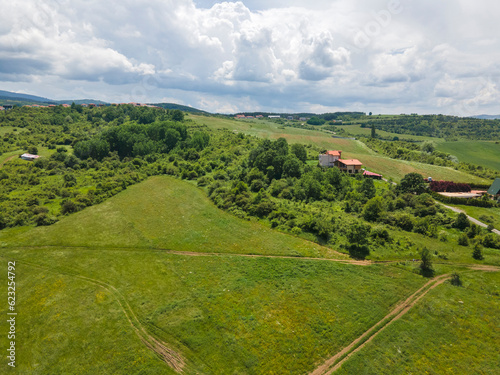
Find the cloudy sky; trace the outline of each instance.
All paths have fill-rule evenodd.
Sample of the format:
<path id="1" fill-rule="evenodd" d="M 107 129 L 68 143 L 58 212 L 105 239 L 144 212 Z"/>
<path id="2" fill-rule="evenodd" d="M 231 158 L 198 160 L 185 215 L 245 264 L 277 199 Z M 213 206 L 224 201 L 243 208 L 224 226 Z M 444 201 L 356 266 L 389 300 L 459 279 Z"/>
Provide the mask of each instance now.
<path id="1" fill-rule="evenodd" d="M 113 102 L 175 102 L 214 112 L 231 113 L 240 111 L 317 112 L 352 110 L 379 113 L 439 113 L 461 115 L 500 114 L 500 2 L 492 0 L 250 0 L 227 2 L 209 0 L 0 0 L 0 89 L 38 95 L 55 99 L 93 98 Z"/>

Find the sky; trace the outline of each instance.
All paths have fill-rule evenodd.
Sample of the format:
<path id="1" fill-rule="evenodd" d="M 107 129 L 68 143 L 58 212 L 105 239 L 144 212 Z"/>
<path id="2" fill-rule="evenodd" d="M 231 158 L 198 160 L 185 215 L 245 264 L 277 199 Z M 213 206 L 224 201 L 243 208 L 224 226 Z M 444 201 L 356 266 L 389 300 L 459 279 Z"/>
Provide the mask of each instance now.
<path id="1" fill-rule="evenodd" d="M 491 0 L 286 0 L 251 0 L 224 2 L 209 0 L 15 0 L 0 0 L 0 89 L 42 96 L 57 100 L 90 98 L 113 102 L 171 102 L 191 106 L 214 113 L 261 112 L 308 112 L 357 111 L 378 113 L 438 113 L 465 116 L 484 114 L 500 115 L 500 2 Z"/>

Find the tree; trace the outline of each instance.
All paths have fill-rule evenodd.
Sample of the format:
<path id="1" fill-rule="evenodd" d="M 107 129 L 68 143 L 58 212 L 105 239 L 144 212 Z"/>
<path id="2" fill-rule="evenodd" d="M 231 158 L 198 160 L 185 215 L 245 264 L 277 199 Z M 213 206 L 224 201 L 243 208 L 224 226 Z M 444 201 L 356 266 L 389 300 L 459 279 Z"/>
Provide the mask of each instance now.
<path id="1" fill-rule="evenodd" d="M 421 147 L 421 150 L 428 153 L 432 153 L 435 149 L 436 148 L 435 143 L 427 141 L 429 142 L 424 142 Z"/>
<path id="2" fill-rule="evenodd" d="M 480 244 L 478 243 L 476 243 L 473 250 L 472 257 L 477 260 L 483 260 L 484 258 L 482 252 L 482 248 Z"/>
<path id="3" fill-rule="evenodd" d="M 350 225 L 346 235 L 349 245 L 349 251 L 352 257 L 364 259 L 369 254 L 369 250 L 367 245 L 371 230 L 370 226 L 360 222 L 357 222 L 352 225 Z"/>
<path id="4" fill-rule="evenodd" d="M 298 159 L 304 163 L 306 162 L 307 158 L 307 152 L 304 146 L 301 144 L 296 143 L 291 146 L 291 153 L 295 155 Z"/>
<path id="5" fill-rule="evenodd" d="M 423 178 L 419 173 L 413 172 L 404 176 L 400 183 L 396 188 L 396 192 L 400 194 L 405 193 L 421 194 L 426 191 L 426 187 Z"/>
<path id="6" fill-rule="evenodd" d="M 456 220 L 455 219 L 454 226 L 457 228 L 462 231 L 469 227 L 470 225 L 470 223 L 465 213 L 459 213 Z"/>
<path id="7" fill-rule="evenodd" d="M 458 239 L 458 245 L 463 246 L 467 246 L 469 245 L 469 241 L 467 235 L 465 233 L 461 233 Z"/>
<path id="8" fill-rule="evenodd" d="M 362 193 L 366 199 L 370 199 L 376 196 L 376 190 L 373 179 L 369 178 L 364 178 L 364 179 L 359 189 L 360 193 Z"/>
<path id="9" fill-rule="evenodd" d="M 293 154 L 287 156 L 285 161 L 283 165 L 283 177 L 295 177 L 299 178 L 301 175 L 301 163 L 299 159 L 294 155 Z"/>
<path id="10" fill-rule="evenodd" d="M 375 126 L 376 125 L 372 124 L 371 129 L 371 138 L 376 138 L 376 131 Z"/>
<path id="11" fill-rule="evenodd" d="M 36 146 L 29 146 L 27 150 L 29 154 L 33 154 L 34 155 L 38 154 L 38 150 Z"/>
<path id="12" fill-rule="evenodd" d="M 381 197 L 374 197 L 367 202 L 363 210 L 362 214 L 364 219 L 368 221 L 377 221 L 384 210 L 384 207 L 383 202 Z"/>
<path id="13" fill-rule="evenodd" d="M 184 119 L 184 113 L 180 110 L 176 109 L 171 112 L 172 120 L 179 122 L 182 122 Z"/>
<path id="14" fill-rule="evenodd" d="M 425 247 L 424 247 L 420 255 L 421 259 L 420 267 L 421 273 L 422 275 L 427 276 L 432 276 L 434 272 L 433 273 L 432 264 L 432 257 L 430 251 Z"/>

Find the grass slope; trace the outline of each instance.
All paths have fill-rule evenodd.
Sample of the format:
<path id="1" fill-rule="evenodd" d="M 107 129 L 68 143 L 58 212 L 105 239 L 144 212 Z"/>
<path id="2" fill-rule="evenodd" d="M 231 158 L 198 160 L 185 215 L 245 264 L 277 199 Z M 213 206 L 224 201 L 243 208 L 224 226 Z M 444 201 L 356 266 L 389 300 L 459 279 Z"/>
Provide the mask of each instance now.
<path id="1" fill-rule="evenodd" d="M 497 142 L 475 141 L 458 141 L 456 142 L 447 142 L 437 143 L 437 149 L 440 151 L 452 154 L 458 158 L 460 162 L 465 162 L 483 166 L 500 171 L 500 160 L 498 156 L 500 155 L 500 144 Z"/>
<path id="2" fill-rule="evenodd" d="M 30 246 L 34 244 L 42 246 L 75 246 L 143 248 L 155 248 L 206 253 L 227 253 L 327 257 L 339 257 L 339 255 L 326 248 L 308 241 L 276 232 L 258 223 L 241 220 L 216 208 L 201 190 L 186 182 L 168 177 L 153 177 L 143 183 L 129 187 L 127 190 L 99 205 L 88 208 L 49 227 L 38 227 L 23 233 L 21 229 L 0 232 L 0 242 L 18 246 Z"/>

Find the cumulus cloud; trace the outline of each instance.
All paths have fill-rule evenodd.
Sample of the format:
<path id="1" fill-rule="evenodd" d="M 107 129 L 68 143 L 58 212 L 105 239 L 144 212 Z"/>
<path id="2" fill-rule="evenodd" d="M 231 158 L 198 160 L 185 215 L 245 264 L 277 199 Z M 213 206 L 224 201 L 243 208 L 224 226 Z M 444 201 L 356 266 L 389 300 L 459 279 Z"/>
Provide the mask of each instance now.
<path id="1" fill-rule="evenodd" d="M 486 0 L 476 0 L 473 7 L 467 0 L 420 1 L 402 0 L 364 0 L 304 1 L 254 0 L 221 2 L 213 0 L 110 0 L 106 1 L 26 0 L 11 2 L 3 2 L 0 17 L 0 81 L 5 89 L 21 89 L 35 94 L 65 98 L 76 93 L 114 101 L 131 98 L 154 102 L 167 97 L 211 111 L 266 110 L 359 109 L 372 110 L 373 105 L 386 112 L 457 112 L 469 103 L 476 105 L 479 112 L 500 111 L 495 106 L 499 99 L 500 55 L 500 32 L 496 26 L 500 3 Z"/>

